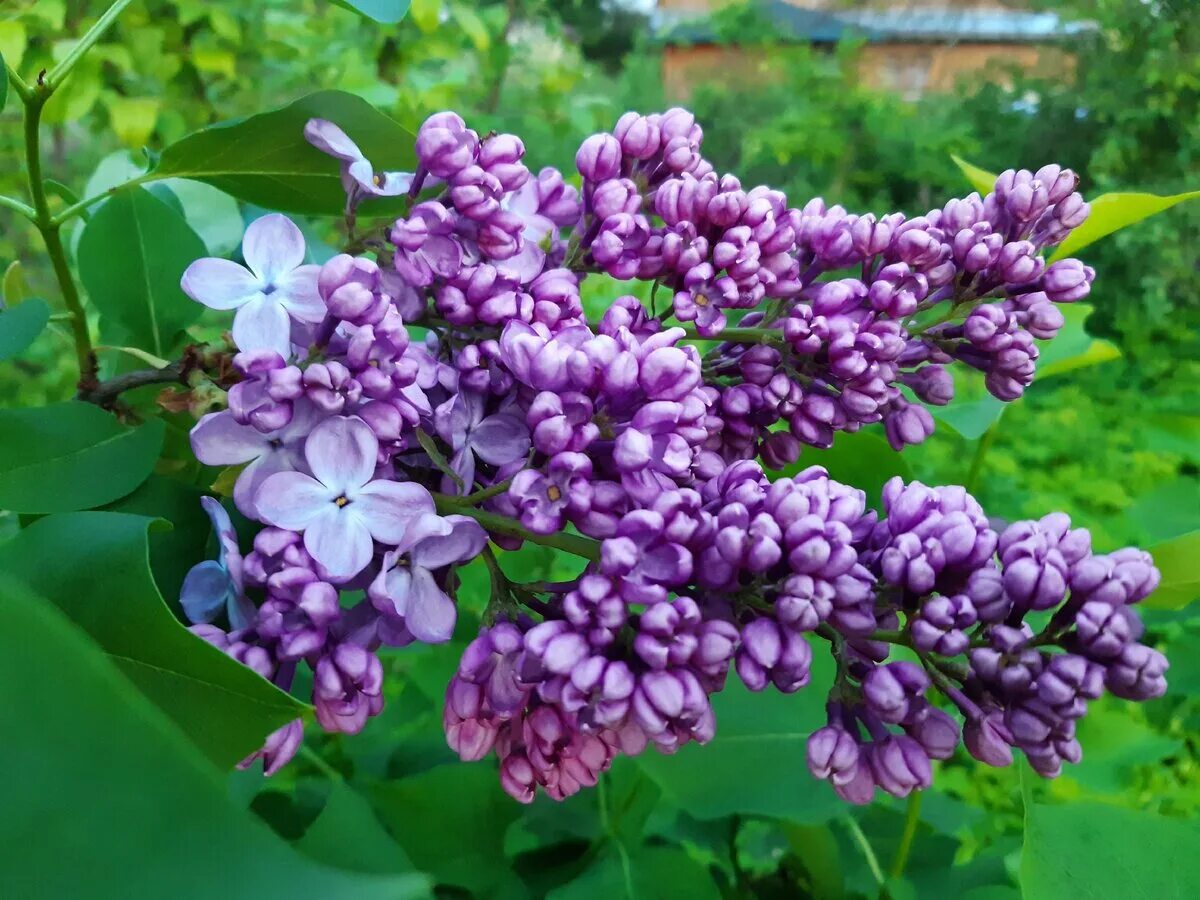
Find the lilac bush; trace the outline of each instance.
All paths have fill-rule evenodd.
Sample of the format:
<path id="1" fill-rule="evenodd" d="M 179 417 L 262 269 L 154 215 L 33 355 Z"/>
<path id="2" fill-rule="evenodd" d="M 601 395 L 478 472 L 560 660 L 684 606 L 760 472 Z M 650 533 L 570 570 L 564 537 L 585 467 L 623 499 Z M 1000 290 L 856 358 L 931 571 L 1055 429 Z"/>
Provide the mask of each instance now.
<path id="1" fill-rule="evenodd" d="M 878 426 L 895 451 L 927 439 L 935 425 L 928 408 L 953 399 L 955 367 L 979 370 L 996 399 L 1015 401 L 1034 379 L 1039 349 L 1064 323 L 1057 306 L 1087 297 L 1095 272 L 1076 259 L 1043 260 L 1089 214 L 1073 173 L 1057 166 L 1002 173 L 986 198 L 974 193 L 918 217 L 857 215 L 818 199 L 794 207 L 782 193 L 717 173 L 701 153 L 702 128 L 679 108 L 646 117 L 632 112 L 579 146 L 576 178 L 551 168 L 530 172 L 518 136 L 476 133 L 452 111 L 431 116 L 416 135 L 416 171 L 379 173 L 338 125 L 313 119 L 304 136 L 341 168 L 351 228 L 368 198 L 405 194 L 406 214 L 353 237 L 361 253 L 306 267 L 299 229 L 277 214 L 252 223 L 242 252 L 248 267 L 209 258 L 192 264 L 182 287 L 201 304 L 232 311 L 238 376 L 225 409 L 205 416 L 191 433 L 196 456 L 206 464 L 244 464 L 232 494 L 239 512 L 263 525 L 243 560 L 226 519 L 215 514 L 223 555 L 197 569 L 185 585 L 184 608 L 200 634 L 286 690 L 302 662 L 312 669 L 317 722 L 328 731 L 359 732 L 382 707 L 380 647 L 450 640 L 456 623 L 456 567 L 482 555 L 494 575 L 493 597 L 445 692 L 447 742 L 466 761 L 496 755 L 504 790 L 526 803 L 540 790 L 559 800 L 593 784 L 616 756 L 710 741 L 718 726 L 710 700 L 733 672 L 750 691 L 828 690 L 828 722 L 808 739 L 808 768 L 851 803 L 867 803 L 878 789 L 900 797 L 930 785 L 935 761 L 965 750 L 988 765 L 1008 765 L 1016 748 L 1047 778 L 1081 757 L 1075 724 L 1102 693 L 1139 701 L 1163 694 L 1166 659 L 1143 643 L 1135 607 L 1160 580 L 1149 555 L 1131 548 L 1103 555 L 1063 513 L 998 526 L 963 487 L 888 481 L 877 512 L 860 490 L 798 463 L 805 447 L 831 448 L 837 433 Z M 569 583 L 513 585 L 499 572 L 491 545 L 509 550 L 528 540 L 581 556 L 587 566 Z M 596 320 L 584 316 L 582 279 L 651 282 L 649 307 L 630 295 L 616 296 Z M 301 745 L 299 721 L 276 732 L 254 756 L 275 772 Z M 832 652 L 837 671 L 832 685 L 809 684 L 814 652 Z"/>

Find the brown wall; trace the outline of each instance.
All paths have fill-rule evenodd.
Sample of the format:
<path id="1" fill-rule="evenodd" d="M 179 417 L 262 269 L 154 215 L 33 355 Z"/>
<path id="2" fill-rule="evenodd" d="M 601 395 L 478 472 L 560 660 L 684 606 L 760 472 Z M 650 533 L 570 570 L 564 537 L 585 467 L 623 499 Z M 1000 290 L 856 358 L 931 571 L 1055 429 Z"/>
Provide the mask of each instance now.
<path id="1" fill-rule="evenodd" d="M 1017 68 L 1057 77 L 1068 77 L 1072 68 L 1070 57 L 1056 48 L 1026 44 L 966 44 L 876 43 L 863 46 L 859 52 L 857 70 L 860 81 L 867 86 L 894 91 L 908 99 L 915 99 L 926 93 L 952 90 L 961 77 L 1008 83 L 1010 69 Z M 756 80 L 773 80 L 780 76 L 775 62 L 764 57 L 753 47 L 697 45 L 664 48 L 662 74 L 666 96 L 679 100 L 686 99 L 697 82 L 748 86 Z"/>

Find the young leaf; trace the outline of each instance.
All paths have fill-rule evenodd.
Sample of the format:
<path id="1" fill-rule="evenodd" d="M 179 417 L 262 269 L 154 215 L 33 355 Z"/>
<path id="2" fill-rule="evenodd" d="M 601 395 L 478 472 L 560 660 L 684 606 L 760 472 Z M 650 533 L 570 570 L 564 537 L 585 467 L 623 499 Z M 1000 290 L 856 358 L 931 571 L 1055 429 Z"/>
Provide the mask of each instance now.
<path id="1" fill-rule="evenodd" d="M 97 210 L 83 231 L 78 250 L 80 275 L 91 299 L 102 314 L 128 331 L 128 343 L 138 345 L 161 357 L 169 355 L 179 333 L 199 317 L 204 308 L 183 293 L 179 282 L 188 264 L 207 254 L 206 247 L 180 214 L 142 188 L 134 188 L 117 194 Z"/>
<path id="2" fill-rule="evenodd" d="M 1157 590 L 1143 602 L 1147 607 L 1159 609 L 1180 609 L 1200 598 L 1200 529 L 1180 536 L 1154 546 L 1149 551 L 1162 575 L 1162 580 Z"/>
<path id="3" fill-rule="evenodd" d="M 175 176 L 204 181 L 244 201 L 280 211 L 321 215 L 339 215 L 346 204 L 338 162 L 310 145 L 302 133 L 309 118 L 325 118 L 337 123 L 378 167 L 393 170 L 410 168 L 414 165 L 413 135 L 356 95 L 338 91 L 320 91 L 300 99 L 280 109 L 208 127 L 166 147 L 152 176 L 157 179 Z M 382 214 L 400 209 L 401 200 L 372 201 L 363 209 Z"/>
<path id="4" fill-rule="evenodd" d="M 268 733 L 303 714 L 306 707 L 181 625 L 167 608 L 151 576 L 148 559 L 148 531 L 153 519 L 114 512 L 86 512 L 55 515 L 40 519 L 0 547 L 0 570 L 19 579 L 57 606 L 94 639 L 133 683 L 166 713 L 211 761 L 226 770 L 259 747 Z"/>
<path id="5" fill-rule="evenodd" d="M 962 402 L 955 401 L 944 407 L 930 407 L 931 414 L 940 423 L 948 426 L 955 432 L 967 440 L 978 440 L 1002 417 L 1010 405 L 988 394 L 979 399 Z"/>
<path id="6" fill-rule="evenodd" d="M 27 894 L 26 886 L 42 897 L 170 897 L 174 900 L 254 900 L 265 897 L 319 897 L 323 900 L 402 900 L 429 896 L 427 883 L 418 875 L 376 875 L 335 870 L 302 856 L 230 799 L 221 776 L 172 723 L 144 698 L 98 649 L 44 600 L 7 581 L 0 586 L 0 729 L 5 736 L 6 798 L 10 809 L 0 822 L 0 883 L 8 896 Z"/>
<path id="7" fill-rule="evenodd" d="M 356 12 L 365 17 L 380 24 L 394 24 L 402 20 L 409 10 L 410 0 L 331 0 L 334 4 L 345 9 Z"/>
<path id="8" fill-rule="evenodd" d="M 131 492 L 149 476 L 163 444 L 164 424 L 156 418 L 137 428 L 124 427 L 112 415 L 89 403 L 67 402 L 44 407 L 0 410 L 0 508 L 27 513 L 55 513 L 91 508 L 110 502 Z"/>
<path id="9" fill-rule="evenodd" d="M 429 33 L 436 29 L 439 24 L 442 4 L 442 0 L 411 0 L 411 15 L 413 20 L 422 32 Z"/>
<path id="10" fill-rule="evenodd" d="M 50 311 L 45 301 L 37 297 L 26 301 L 18 306 L 6 309 L 0 306 L 0 362 L 12 358 L 29 346 L 44 329 L 49 319 Z"/>
<path id="11" fill-rule="evenodd" d="M 968 162 L 956 155 L 951 154 L 951 158 L 961 170 L 974 190 L 978 192 L 982 197 L 993 191 L 997 176 Z"/>
<path id="12" fill-rule="evenodd" d="M 1084 900 L 1109 900 L 1113 898 L 1181 898 L 1193 895 L 1196 885 L 1200 883 L 1200 825 L 1187 819 L 1174 819 L 1103 804 L 1075 803 L 1061 806 L 1027 805 L 1024 849 L 1021 856 L 1020 879 L 1024 900 L 1058 900 L 1068 897 Z"/>
<path id="13" fill-rule="evenodd" d="M 1099 196 L 1090 202 L 1091 212 L 1086 221 L 1069 235 L 1050 257 L 1051 262 L 1071 255 L 1094 242 L 1112 233 L 1172 207 L 1187 200 L 1200 198 L 1200 190 L 1173 195 L 1163 196 L 1146 193 L 1110 193 Z"/>
<path id="14" fill-rule="evenodd" d="M 1060 304 L 1058 308 L 1065 318 L 1065 325 L 1052 340 L 1039 343 L 1039 357 L 1037 362 L 1036 379 L 1043 379 L 1116 359 L 1122 355 L 1120 349 L 1110 341 L 1092 337 L 1085 329 L 1084 323 L 1092 311 L 1091 305 L 1077 304 Z"/>

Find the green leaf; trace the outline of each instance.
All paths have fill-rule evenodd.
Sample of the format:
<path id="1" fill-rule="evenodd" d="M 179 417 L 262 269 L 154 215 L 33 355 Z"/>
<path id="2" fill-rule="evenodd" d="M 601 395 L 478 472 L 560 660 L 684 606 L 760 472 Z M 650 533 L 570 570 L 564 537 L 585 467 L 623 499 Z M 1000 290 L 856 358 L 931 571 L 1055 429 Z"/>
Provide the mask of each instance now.
<path id="1" fill-rule="evenodd" d="M 500 789 L 495 768 L 491 765 L 456 763 L 433 768 L 414 776 L 379 785 L 371 791 L 370 799 L 385 824 L 419 870 L 430 873 L 439 884 L 457 885 L 483 896 L 491 896 L 490 889 L 514 877 L 503 856 L 504 834 L 509 824 L 521 815 L 523 808 Z"/>
<path id="2" fill-rule="evenodd" d="M 402 20 L 407 13 L 410 5 L 409 0 L 331 0 L 335 5 L 357 13 L 380 24 L 394 24 Z"/>
<path id="3" fill-rule="evenodd" d="M 1064 325 L 1053 339 L 1039 344 L 1036 378 L 1040 380 L 1120 358 L 1121 352 L 1117 346 L 1106 340 L 1092 337 L 1085 329 L 1085 322 L 1092 312 L 1091 305 L 1077 304 L 1059 304 L 1059 310 L 1064 317 Z"/>
<path id="4" fill-rule="evenodd" d="M 1162 575 L 1162 580 L 1157 590 L 1142 602 L 1145 606 L 1157 609 L 1180 609 L 1200 598 L 1200 530 L 1196 530 L 1152 547 L 1149 551 Z"/>
<path id="5" fill-rule="evenodd" d="M 9 359 L 21 352 L 33 342 L 43 330 L 48 322 L 50 311 L 46 301 L 36 298 L 9 309 L 0 308 L 0 362 Z"/>
<path id="6" fill-rule="evenodd" d="M 491 45 L 491 36 L 481 17 L 472 9 L 463 2 L 451 4 L 450 11 L 452 16 L 463 32 L 471 41 L 477 52 L 486 53 Z"/>
<path id="7" fill-rule="evenodd" d="M 828 652 L 814 646 L 812 686 L 789 696 L 772 690 L 755 695 L 732 678 L 725 690 L 712 697 L 717 723 L 717 736 L 707 745 L 688 744 L 669 757 L 649 750 L 635 760 L 660 786 L 666 798 L 697 819 L 711 819 L 733 814 L 771 816 L 808 824 L 822 823 L 844 811 L 844 804 L 827 785 L 814 779 L 804 763 L 807 736 L 825 723 L 825 690 L 832 679 L 832 662 Z"/>
<path id="8" fill-rule="evenodd" d="M 1162 196 L 1146 193 L 1106 193 L 1090 201 L 1091 211 L 1086 221 L 1069 235 L 1048 259 L 1052 262 L 1071 255 L 1094 242 L 1110 234 L 1188 200 L 1200 198 L 1200 191 L 1192 191 L 1174 195 Z"/>
<path id="9" fill-rule="evenodd" d="M 9 308 L 16 307 L 28 298 L 28 288 L 24 278 L 23 267 L 19 260 L 14 260 L 5 271 L 0 289 L 0 297 Z"/>
<path id="10" fill-rule="evenodd" d="M 7 69 L 2 52 L 0 55 L 0 111 L 3 111 L 6 102 L 9 84 Z"/>
<path id="11" fill-rule="evenodd" d="M 1111 795 L 1117 794 L 1129 785 L 1135 767 L 1156 763 L 1180 751 L 1183 741 L 1155 731 L 1141 719 L 1137 705 L 1107 698 L 1089 705 L 1088 715 L 1079 721 L 1078 740 L 1085 749 L 1081 762 L 1065 771 L 1063 776 L 1094 790 Z"/>
<path id="12" fill-rule="evenodd" d="M 442 0 L 411 0 L 411 15 L 413 20 L 422 32 L 429 33 L 435 30 L 439 24 L 442 4 Z"/>
<path id="13" fill-rule="evenodd" d="M 170 355 L 178 334 L 199 317 L 204 307 L 183 294 L 179 280 L 190 263 L 206 255 L 205 245 L 181 215 L 140 187 L 117 194 L 96 211 L 84 229 L 78 249 L 79 272 L 91 299 L 102 314 L 128 331 L 128 343 L 139 345 L 159 356 Z"/>
<path id="14" fill-rule="evenodd" d="M 0 587 L 0 725 L 5 740 L 7 814 L 0 821 L 0 891 L 7 896 L 71 897 L 75 900 L 168 896 L 176 900 L 257 900 L 264 897 L 319 897 L 323 900 L 393 900 L 429 896 L 422 878 L 412 875 L 374 875 L 334 870 L 303 857 L 228 798 L 223 778 L 170 721 L 148 702 L 94 645 L 49 605 L 20 588 L 7 583 Z"/>
<path id="15" fill-rule="evenodd" d="M 1194 897 L 1200 878 L 1200 822 L 1174 819 L 1103 804 L 1077 803 L 1063 806 L 1027 805 L 1024 849 L 1021 858 L 1020 878 L 1023 900 L 1061 900 L 1068 897 L 1078 900 L 1138 900 Z"/>
<path id="16" fill-rule="evenodd" d="M 977 440 L 999 420 L 1010 405 L 988 394 L 979 399 L 965 402 L 955 402 L 943 407 L 930 407 L 930 411 L 934 418 L 946 425 L 967 440 Z"/>
<path id="17" fill-rule="evenodd" d="M 413 865 L 402 849 L 386 832 L 368 803 L 358 792 L 343 782 L 334 780 L 331 784 L 331 790 L 325 807 L 294 846 L 311 858 L 338 868 L 364 872 L 383 873 L 414 872 Z"/>
<path id="18" fill-rule="evenodd" d="M 156 418 L 137 428 L 124 427 L 110 414 L 93 405 L 74 401 L 44 407 L 0 410 L 0 508 L 27 513 L 52 513 L 94 508 L 130 493 L 149 476 L 163 443 L 164 423 Z"/>
<path id="19" fill-rule="evenodd" d="M 56 515 L 40 519 L 0 547 L 0 570 L 21 580 L 54 603 L 95 640 L 129 678 L 178 725 L 213 762 L 226 769 L 259 747 L 267 734 L 305 712 L 305 706 L 185 628 L 171 615 L 152 579 L 148 562 L 148 531 L 152 519 L 114 512 L 86 512 Z"/>
<path id="20" fill-rule="evenodd" d="M 906 480 L 911 479 L 911 470 L 902 453 L 894 451 L 884 438 L 871 432 L 838 433 L 830 450 L 810 450 L 806 448 L 798 462 L 785 470 L 785 474 L 794 474 L 814 464 L 825 467 L 833 479 L 866 492 L 868 506 L 879 507 L 882 486 L 893 476 L 900 475 Z"/>
<path id="21" fill-rule="evenodd" d="M 620 848 L 615 849 L 590 866 L 580 877 L 548 893 L 547 900 L 648 900 L 655 898 L 676 897 L 691 900 L 718 900 L 722 895 L 709 871 L 678 847 L 646 846 L 630 852 Z"/>
<path id="22" fill-rule="evenodd" d="M 280 109 L 220 124 L 196 132 L 165 149 L 151 177 L 158 179 L 176 176 L 204 181 L 239 199 L 272 209 L 295 213 L 340 215 L 346 201 L 338 162 L 310 145 L 303 136 L 304 126 L 311 117 L 330 119 L 345 131 L 378 168 L 391 170 L 413 168 L 413 135 L 356 95 L 338 91 L 322 91 L 302 98 Z M 404 201 L 396 199 L 368 202 L 363 210 L 381 214 L 400 210 Z"/>
<path id="23" fill-rule="evenodd" d="M 239 246 L 245 229 L 238 202 L 231 196 L 205 183 L 184 179 L 167 179 L 159 184 L 176 198 L 186 221 L 206 245 L 209 253 L 214 256 L 227 256 Z"/>
<path id="24" fill-rule="evenodd" d="M 782 827 L 790 848 L 798 858 L 809 875 L 813 896 L 826 900 L 839 900 L 845 895 L 844 874 L 840 863 L 838 842 L 829 825 L 802 825 L 787 823 Z"/>
<path id="25" fill-rule="evenodd" d="M 956 155 L 951 154 L 951 158 L 963 173 L 974 190 L 978 192 L 981 196 L 985 196 L 993 191 L 997 176 L 964 160 Z"/>

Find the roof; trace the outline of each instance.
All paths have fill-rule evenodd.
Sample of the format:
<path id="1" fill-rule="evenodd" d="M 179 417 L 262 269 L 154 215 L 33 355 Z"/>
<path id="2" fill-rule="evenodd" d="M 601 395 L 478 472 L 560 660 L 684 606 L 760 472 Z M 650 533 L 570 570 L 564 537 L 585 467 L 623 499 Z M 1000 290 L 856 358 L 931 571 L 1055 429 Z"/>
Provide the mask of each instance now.
<path id="1" fill-rule="evenodd" d="M 844 38 L 858 38 L 873 42 L 974 42 L 1029 43 L 1054 41 L 1092 30 L 1095 25 L 1087 22 L 1066 22 L 1054 13 L 999 9 L 883 9 L 815 10 L 796 6 L 783 0 L 755 0 L 761 16 L 780 28 L 782 39 L 819 43 L 833 43 Z M 668 44 L 712 43 L 718 35 L 710 18 L 704 17 L 661 19 L 658 31 L 660 38 Z"/>

